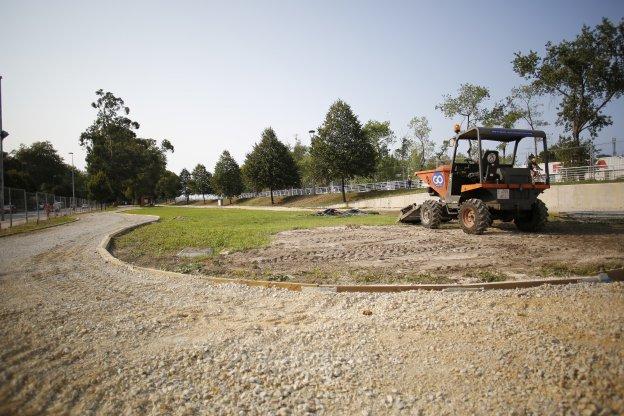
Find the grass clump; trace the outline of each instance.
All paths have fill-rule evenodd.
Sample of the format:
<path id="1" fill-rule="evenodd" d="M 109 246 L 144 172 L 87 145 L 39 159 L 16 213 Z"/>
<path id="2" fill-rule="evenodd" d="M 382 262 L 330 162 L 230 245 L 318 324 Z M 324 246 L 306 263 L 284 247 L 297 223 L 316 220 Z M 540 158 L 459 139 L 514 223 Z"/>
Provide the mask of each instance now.
<path id="1" fill-rule="evenodd" d="M 505 281 L 511 278 L 506 274 L 498 271 L 482 270 L 476 270 L 471 272 L 465 277 L 470 277 L 478 279 L 480 282 L 484 282 L 488 283 Z"/>
<path id="2" fill-rule="evenodd" d="M 17 234 L 48 228 L 52 226 L 58 225 L 66 223 L 73 222 L 77 218 L 70 216 L 62 216 L 60 217 L 54 217 L 47 220 L 41 220 L 38 225 L 34 220 L 26 224 L 17 225 L 10 228 L 6 228 L 0 229 L 0 236 L 5 236 Z"/>
<path id="3" fill-rule="evenodd" d="M 624 263 L 615 261 L 607 261 L 605 262 L 599 262 L 583 264 L 569 264 L 560 262 L 550 263 L 541 266 L 538 273 L 544 277 L 558 277 L 581 276 L 594 276 L 606 270 L 616 269 L 624 267 Z"/>

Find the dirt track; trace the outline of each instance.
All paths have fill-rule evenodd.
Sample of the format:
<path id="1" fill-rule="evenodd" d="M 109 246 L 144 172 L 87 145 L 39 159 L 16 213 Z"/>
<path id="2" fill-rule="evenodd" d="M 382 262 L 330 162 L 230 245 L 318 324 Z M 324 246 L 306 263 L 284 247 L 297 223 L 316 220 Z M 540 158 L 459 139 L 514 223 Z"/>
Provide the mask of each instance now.
<path id="1" fill-rule="evenodd" d="M 226 274 L 228 270 L 246 270 L 262 278 L 270 274 L 292 276 L 293 280 L 317 283 L 425 282 L 457 282 L 466 283 L 480 281 L 485 277 L 504 280 L 541 278 L 553 273 L 576 275 L 596 274 L 601 267 L 613 268 L 624 266 L 624 223 L 607 224 L 557 221 L 550 224 L 546 232 L 537 234 L 519 233 L 512 224 L 497 223 L 482 236 L 468 235 L 462 232 L 458 224 L 447 224 L 438 230 L 430 230 L 420 226 L 406 225 L 386 226 L 334 227 L 280 232 L 269 247 L 221 256 L 219 263 Z"/>
<path id="2" fill-rule="evenodd" d="M 468 413 L 543 414 L 624 414 L 624 284 L 582 285 L 525 290 L 469 293 L 406 293 L 391 295 L 307 293 L 205 284 L 200 277 L 171 278 L 134 272 L 102 262 L 95 248 L 104 235 L 122 226 L 140 221 L 140 216 L 108 213 L 84 216 L 79 222 L 34 233 L 0 239 L 0 414 L 137 414 L 292 414 L 315 413 L 342 414 L 464 414 Z"/>

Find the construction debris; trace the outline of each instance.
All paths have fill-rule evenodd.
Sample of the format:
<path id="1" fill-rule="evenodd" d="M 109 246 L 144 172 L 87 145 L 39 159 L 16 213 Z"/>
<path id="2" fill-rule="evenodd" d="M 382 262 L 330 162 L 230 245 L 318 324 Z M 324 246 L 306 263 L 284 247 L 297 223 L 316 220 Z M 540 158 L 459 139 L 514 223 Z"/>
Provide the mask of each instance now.
<path id="1" fill-rule="evenodd" d="M 352 208 L 342 211 L 338 209 L 332 208 L 328 208 L 317 212 L 315 215 L 320 216 L 343 216 L 366 215 L 372 215 L 379 214 L 378 212 L 370 211 L 364 211 L 356 208 Z"/>

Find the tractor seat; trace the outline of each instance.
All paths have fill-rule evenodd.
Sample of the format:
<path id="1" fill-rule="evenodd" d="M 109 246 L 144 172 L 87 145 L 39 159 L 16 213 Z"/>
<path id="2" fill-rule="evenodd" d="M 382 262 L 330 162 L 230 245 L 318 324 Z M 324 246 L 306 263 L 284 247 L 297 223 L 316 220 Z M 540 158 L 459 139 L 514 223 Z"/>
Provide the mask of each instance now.
<path id="1" fill-rule="evenodd" d="M 484 180 L 487 182 L 494 182 L 500 180 L 500 175 L 498 174 L 499 160 L 499 155 L 497 151 L 491 150 L 487 150 L 484 154 L 482 161 L 482 165 L 485 167 L 484 172 Z"/>

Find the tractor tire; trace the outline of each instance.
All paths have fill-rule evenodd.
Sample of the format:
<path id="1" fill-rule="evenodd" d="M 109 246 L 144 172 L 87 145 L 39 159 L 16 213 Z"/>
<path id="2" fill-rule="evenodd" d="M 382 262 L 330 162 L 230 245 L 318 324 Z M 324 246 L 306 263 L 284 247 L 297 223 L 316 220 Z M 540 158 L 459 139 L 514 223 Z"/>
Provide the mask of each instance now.
<path id="1" fill-rule="evenodd" d="M 548 220 L 548 210 L 545 204 L 541 200 L 537 199 L 532 206 L 530 211 L 520 212 L 514 219 L 514 223 L 519 230 L 525 232 L 536 232 L 544 229 Z"/>
<path id="2" fill-rule="evenodd" d="M 491 216 L 488 208 L 482 200 L 473 198 L 465 201 L 461 204 L 459 211 L 459 220 L 463 231 L 468 234 L 474 234 L 478 235 L 483 234 L 491 223 Z"/>
<path id="3" fill-rule="evenodd" d="M 421 225 L 427 228 L 434 229 L 438 229 L 442 221 L 442 204 L 435 200 L 427 200 L 422 203 L 420 216 L 421 218 Z"/>

